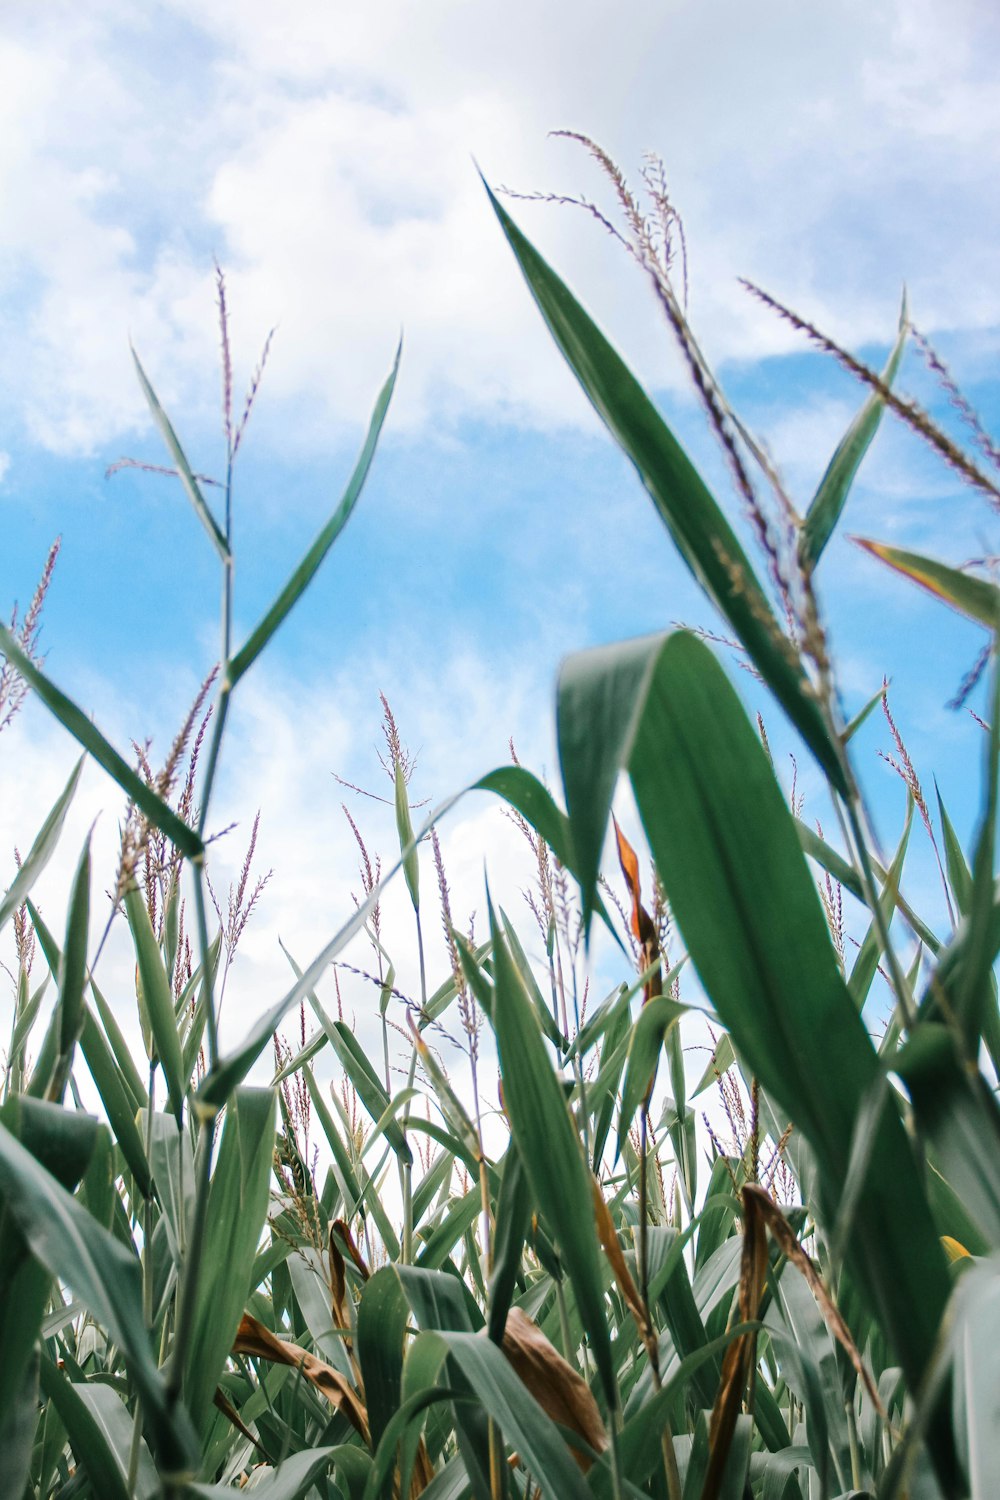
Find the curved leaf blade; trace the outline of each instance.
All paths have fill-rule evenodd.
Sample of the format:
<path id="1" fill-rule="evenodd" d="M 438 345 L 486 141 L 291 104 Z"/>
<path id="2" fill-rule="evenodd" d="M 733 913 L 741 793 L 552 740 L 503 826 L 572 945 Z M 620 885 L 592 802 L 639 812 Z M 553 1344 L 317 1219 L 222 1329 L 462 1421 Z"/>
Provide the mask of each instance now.
<path id="1" fill-rule="evenodd" d="M 350 518 L 367 478 L 395 385 L 402 349 L 400 341 L 390 373 L 378 396 L 365 441 L 353 472 L 339 504 L 271 606 L 228 665 L 228 678 L 233 687 L 255 661 L 307 588 Z"/>
<path id="2" fill-rule="evenodd" d="M 847 790 L 840 757 L 801 667 L 783 640 L 776 618 L 741 545 L 707 486 L 631 371 L 556 274 L 533 247 L 487 187 L 489 198 L 530 290 L 556 342 L 599 416 L 634 466 L 690 571 L 743 643 L 755 665 L 837 789 Z"/>

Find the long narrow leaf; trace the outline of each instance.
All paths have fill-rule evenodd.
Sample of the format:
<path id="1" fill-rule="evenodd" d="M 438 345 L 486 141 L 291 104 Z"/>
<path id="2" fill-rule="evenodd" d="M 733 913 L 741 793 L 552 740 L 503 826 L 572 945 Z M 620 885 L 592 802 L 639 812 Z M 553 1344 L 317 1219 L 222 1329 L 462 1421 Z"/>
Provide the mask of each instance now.
<path id="1" fill-rule="evenodd" d="M 77 762 L 65 787 L 47 817 L 9 887 L 0 902 L 0 929 L 27 897 L 35 881 L 45 868 L 55 849 L 65 821 L 66 814 L 78 786 L 84 761 L 82 756 Z"/>
<path id="2" fill-rule="evenodd" d="M 127 794 L 145 816 L 170 839 L 180 851 L 192 859 L 205 853 L 202 840 L 146 783 L 125 761 L 81 709 L 47 678 L 28 657 L 7 627 L 0 625 L 0 650 L 64 727 Z"/>
<path id="3" fill-rule="evenodd" d="M 229 663 L 227 675 L 234 686 L 251 666 L 307 588 L 352 514 L 370 469 L 397 377 L 401 353 L 400 343 L 390 373 L 377 399 L 364 445 L 341 501 L 267 612 Z"/>
<path id="4" fill-rule="evenodd" d="M 487 187 L 490 200 L 530 290 L 554 338 L 595 409 L 634 466 L 689 569 L 742 641 L 753 663 L 838 789 L 847 790 L 840 758 L 800 665 L 780 638 L 780 627 L 743 549 L 701 477 L 627 366 L 570 292 L 526 238 Z"/>
<path id="5" fill-rule="evenodd" d="M 230 552 L 226 539 L 210 509 L 178 440 L 176 434 L 147 377 L 134 348 L 130 349 L 140 385 L 156 425 L 159 430 L 185 490 L 198 517 L 223 560 L 228 561 Z"/>

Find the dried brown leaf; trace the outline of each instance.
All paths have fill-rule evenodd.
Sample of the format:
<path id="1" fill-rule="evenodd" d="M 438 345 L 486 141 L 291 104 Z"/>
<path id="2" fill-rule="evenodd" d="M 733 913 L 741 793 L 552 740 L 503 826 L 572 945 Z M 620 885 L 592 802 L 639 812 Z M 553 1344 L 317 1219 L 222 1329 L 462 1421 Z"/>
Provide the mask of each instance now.
<path id="1" fill-rule="evenodd" d="M 753 1185 L 746 1185 L 743 1190 L 744 1206 L 750 1198 L 757 1204 L 757 1209 L 782 1252 L 803 1276 L 812 1292 L 821 1313 L 831 1333 L 843 1347 L 863 1384 L 876 1410 L 887 1421 L 887 1416 L 871 1375 L 864 1364 L 859 1350 L 839 1310 L 834 1303 L 813 1262 L 803 1249 L 792 1228 L 778 1206 L 764 1190 Z"/>
<path id="2" fill-rule="evenodd" d="M 251 1314 L 244 1314 L 238 1329 L 232 1353 L 247 1355 L 300 1369 L 304 1378 L 317 1389 L 333 1407 L 344 1414 L 367 1443 L 370 1439 L 366 1409 L 355 1391 L 341 1373 L 300 1346 L 280 1338 Z"/>
<path id="3" fill-rule="evenodd" d="M 587 1384 L 555 1348 L 542 1331 L 522 1310 L 515 1307 L 508 1314 L 502 1345 L 503 1352 L 521 1382 L 551 1419 L 579 1435 L 595 1452 L 602 1453 L 608 1447 L 608 1438 L 600 1412 Z M 586 1454 L 574 1449 L 573 1457 L 584 1472 L 590 1469 L 592 1461 Z"/>

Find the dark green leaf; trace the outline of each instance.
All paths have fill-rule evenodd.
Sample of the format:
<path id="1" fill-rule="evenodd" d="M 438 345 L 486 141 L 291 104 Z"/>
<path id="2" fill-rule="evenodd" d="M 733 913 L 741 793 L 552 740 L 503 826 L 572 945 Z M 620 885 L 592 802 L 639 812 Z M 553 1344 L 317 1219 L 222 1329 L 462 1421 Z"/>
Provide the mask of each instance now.
<path id="1" fill-rule="evenodd" d="M 170 839 L 179 850 L 190 858 L 199 858 L 204 852 L 203 842 L 124 760 L 83 712 L 35 666 L 6 627 L 0 624 L 0 650 L 63 726 L 126 793 L 146 817 Z"/>
<path id="2" fill-rule="evenodd" d="M 840 517 L 859 467 L 878 429 L 885 402 L 878 390 L 873 390 L 855 417 L 834 453 L 807 513 L 799 538 L 798 548 L 800 564 L 807 572 L 815 567 Z M 881 377 L 884 385 L 891 387 L 899 366 L 908 331 L 906 300 L 904 296 L 900 312 L 897 338 Z"/>
<path id="3" fill-rule="evenodd" d="M 630 370 L 555 273 L 538 254 L 490 192 L 490 200 L 534 298 L 554 338 L 597 413 L 633 464 L 688 567 L 748 650 L 751 659 L 839 791 L 847 791 L 840 759 L 800 666 L 790 649 L 779 641 L 780 629 L 746 554 L 704 482 Z"/>

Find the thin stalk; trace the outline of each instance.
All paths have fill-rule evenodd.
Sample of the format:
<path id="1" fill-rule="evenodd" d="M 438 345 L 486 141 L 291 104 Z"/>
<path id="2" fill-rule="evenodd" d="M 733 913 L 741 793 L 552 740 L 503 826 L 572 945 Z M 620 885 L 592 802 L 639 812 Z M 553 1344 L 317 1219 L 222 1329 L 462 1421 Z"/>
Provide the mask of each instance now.
<path id="1" fill-rule="evenodd" d="M 412 1193 L 412 1160 L 403 1160 L 403 1216 L 402 1263 L 409 1265 L 412 1260 L 413 1218 Z M 426 1014 L 427 1002 L 425 955 L 419 907 L 414 907 L 418 947 L 421 1007 L 421 1015 Z M 407 1081 L 408 1089 L 414 1086 L 417 1058 L 417 1046 L 413 1044 Z M 405 1140 L 411 1110 L 411 1101 L 407 1100 L 400 1123 Z"/>
<path id="2" fill-rule="evenodd" d="M 152 1220 L 152 1193 L 148 1190 L 144 1195 L 143 1213 L 142 1290 L 143 1320 L 147 1331 L 151 1331 L 153 1319 L 152 1244 L 153 1225 Z M 142 1426 L 142 1406 L 141 1397 L 137 1396 L 134 1411 L 126 1483 L 130 1495 L 136 1495 Z M 147 1163 L 152 1160 L 152 1142 L 156 1065 L 150 1060 L 149 1074 L 145 1149 Z"/>
<path id="3" fill-rule="evenodd" d="M 853 1489 L 861 1491 L 862 1487 L 862 1470 L 855 1411 L 853 1401 L 848 1400 L 845 1404 L 851 1467 L 851 1481 Z"/>
<path id="4" fill-rule="evenodd" d="M 882 909 L 880 897 L 872 868 L 862 821 L 863 807 L 859 791 L 851 778 L 851 795 L 844 799 L 833 798 L 849 850 L 853 848 L 860 875 L 886 957 L 893 986 L 906 1028 L 911 1029 L 918 1019 L 896 954 L 890 940 L 889 927 Z M 847 816 L 848 827 L 844 826 L 844 811 Z"/>
<path id="5" fill-rule="evenodd" d="M 647 1175 L 648 1131 L 648 1104 L 644 1101 L 641 1109 L 640 1124 L 640 1165 L 638 1205 L 639 1213 L 639 1235 L 638 1240 L 640 1295 L 646 1314 L 647 1321 L 651 1326 L 649 1310 L 648 1267 L 648 1191 Z"/>
<path id="6" fill-rule="evenodd" d="M 219 1058 L 218 1021 L 213 992 L 213 981 L 204 886 L 205 873 L 203 863 L 198 861 L 195 872 L 195 898 L 199 943 L 202 959 L 202 990 L 205 1006 L 209 1048 L 209 1065 L 212 1070 L 217 1066 Z"/>

